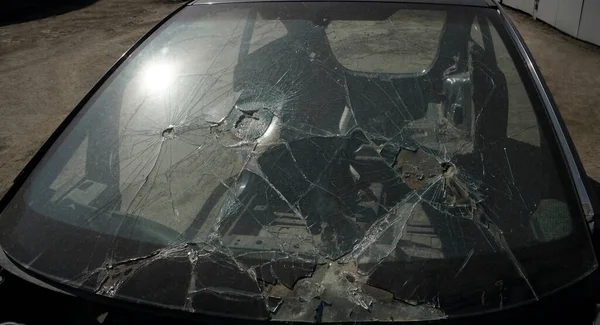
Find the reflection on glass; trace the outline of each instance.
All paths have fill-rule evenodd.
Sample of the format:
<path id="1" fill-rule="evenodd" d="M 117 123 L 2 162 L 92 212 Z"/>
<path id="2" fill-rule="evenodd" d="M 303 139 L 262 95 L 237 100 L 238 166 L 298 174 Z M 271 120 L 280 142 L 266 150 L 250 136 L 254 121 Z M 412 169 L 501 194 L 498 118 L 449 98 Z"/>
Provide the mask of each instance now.
<path id="1" fill-rule="evenodd" d="M 150 91 L 161 91 L 165 89 L 174 81 L 175 77 L 175 73 L 173 64 L 166 62 L 157 61 L 159 62 L 152 62 L 148 63 L 144 70 L 143 75 L 143 80 L 145 88 Z"/>

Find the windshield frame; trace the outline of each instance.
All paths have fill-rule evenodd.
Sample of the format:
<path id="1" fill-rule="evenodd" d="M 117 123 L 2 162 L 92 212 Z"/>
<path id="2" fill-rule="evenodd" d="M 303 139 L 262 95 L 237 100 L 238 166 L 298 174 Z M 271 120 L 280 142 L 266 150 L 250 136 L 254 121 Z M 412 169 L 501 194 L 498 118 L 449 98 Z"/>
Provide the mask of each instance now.
<path id="1" fill-rule="evenodd" d="M 506 16 L 499 12 L 506 31 L 502 28 L 497 28 L 500 34 L 507 33 L 512 41 L 505 44 L 511 53 L 517 53 L 525 62 L 514 60 L 515 65 L 521 76 L 526 88 L 534 90 L 541 98 L 541 106 L 533 104 L 534 108 L 543 107 L 543 113 L 536 110 L 536 114 L 544 114 L 548 119 L 543 118 L 538 120 L 539 125 L 545 135 L 553 134 L 554 138 L 549 144 L 553 152 L 560 152 L 556 157 L 557 168 L 562 176 L 565 167 L 569 175 L 570 182 L 577 195 L 577 201 L 581 203 L 578 209 L 582 215 L 588 216 L 593 213 L 585 185 L 582 180 L 581 164 L 573 149 L 574 147 L 567 133 L 563 131 L 564 123 L 557 113 L 555 105 L 534 63 L 514 28 Z M 108 71 L 67 117 L 17 177 L 12 186 L 0 202 L 0 211 L 4 210 L 21 187 L 26 184 L 28 178 L 39 164 L 43 162 L 45 157 L 49 156 L 59 142 L 62 135 L 66 134 L 69 125 L 77 123 L 78 119 L 82 114 L 82 110 L 94 97 L 103 85 L 108 83 L 120 66 L 124 62 L 147 40 L 166 26 L 168 21 L 180 11 L 190 4 L 182 6 L 166 18 L 151 30 L 120 58 L 118 62 Z M 39 282 L 38 278 L 45 278 L 39 275 L 32 275 L 19 269 L 13 269 L 19 276 Z M 81 291 L 66 286 L 67 291 L 79 294 Z M 63 285 L 55 286 L 49 285 L 48 287 L 57 289 Z M 572 193 L 568 191 L 567 195 L 569 200 Z M 4 261 L 0 260 L 0 265 L 5 266 Z M 193 5 L 202 5 L 195 2 Z M 553 150 L 557 147 L 561 150 Z"/>

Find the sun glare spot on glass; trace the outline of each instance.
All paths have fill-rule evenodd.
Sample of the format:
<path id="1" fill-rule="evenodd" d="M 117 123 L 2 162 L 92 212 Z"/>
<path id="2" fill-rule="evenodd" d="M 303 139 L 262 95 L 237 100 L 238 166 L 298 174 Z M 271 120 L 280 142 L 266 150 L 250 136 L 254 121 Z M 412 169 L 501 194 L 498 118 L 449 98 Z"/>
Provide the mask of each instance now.
<path id="1" fill-rule="evenodd" d="M 175 73 L 173 65 L 167 62 L 162 62 L 152 62 L 147 65 L 144 70 L 143 75 L 143 81 L 145 86 L 147 90 L 152 91 L 160 91 L 164 90 L 168 87 L 174 82 L 175 78 Z"/>

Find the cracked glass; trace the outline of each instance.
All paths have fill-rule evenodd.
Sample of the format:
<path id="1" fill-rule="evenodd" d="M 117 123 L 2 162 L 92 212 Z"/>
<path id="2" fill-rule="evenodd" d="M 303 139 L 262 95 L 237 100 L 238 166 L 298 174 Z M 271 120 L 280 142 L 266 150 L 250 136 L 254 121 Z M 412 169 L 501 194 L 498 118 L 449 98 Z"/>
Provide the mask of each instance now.
<path id="1" fill-rule="evenodd" d="M 227 317 L 306 322 L 395 321 L 439 319 L 476 312 L 486 312 L 536 300 L 585 276 L 596 266 L 582 214 L 541 105 L 494 10 L 481 8 L 373 3 L 284 3 L 189 5 L 162 26 L 125 60 L 83 107 L 4 210 L 0 220 L 0 243 L 9 256 L 31 271 L 58 282 L 101 295 L 189 312 Z"/>

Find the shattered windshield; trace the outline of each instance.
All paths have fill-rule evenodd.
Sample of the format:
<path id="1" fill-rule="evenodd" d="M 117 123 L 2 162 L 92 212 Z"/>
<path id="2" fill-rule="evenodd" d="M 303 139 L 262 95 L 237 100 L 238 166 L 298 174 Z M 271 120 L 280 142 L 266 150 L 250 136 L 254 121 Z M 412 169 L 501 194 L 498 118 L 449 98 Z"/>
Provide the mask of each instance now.
<path id="1" fill-rule="evenodd" d="M 89 100 L 2 213 L 0 221 L 2 248 L 28 269 L 55 281 L 102 295 L 191 312 L 227 317 L 312 322 L 386 321 L 426 320 L 498 309 L 535 300 L 588 274 L 595 266 L 583 218 L 541 106 L 494 9 L 373 3 L 287 3 L 189 5 L 156 31 L 121 65 Z"/>

